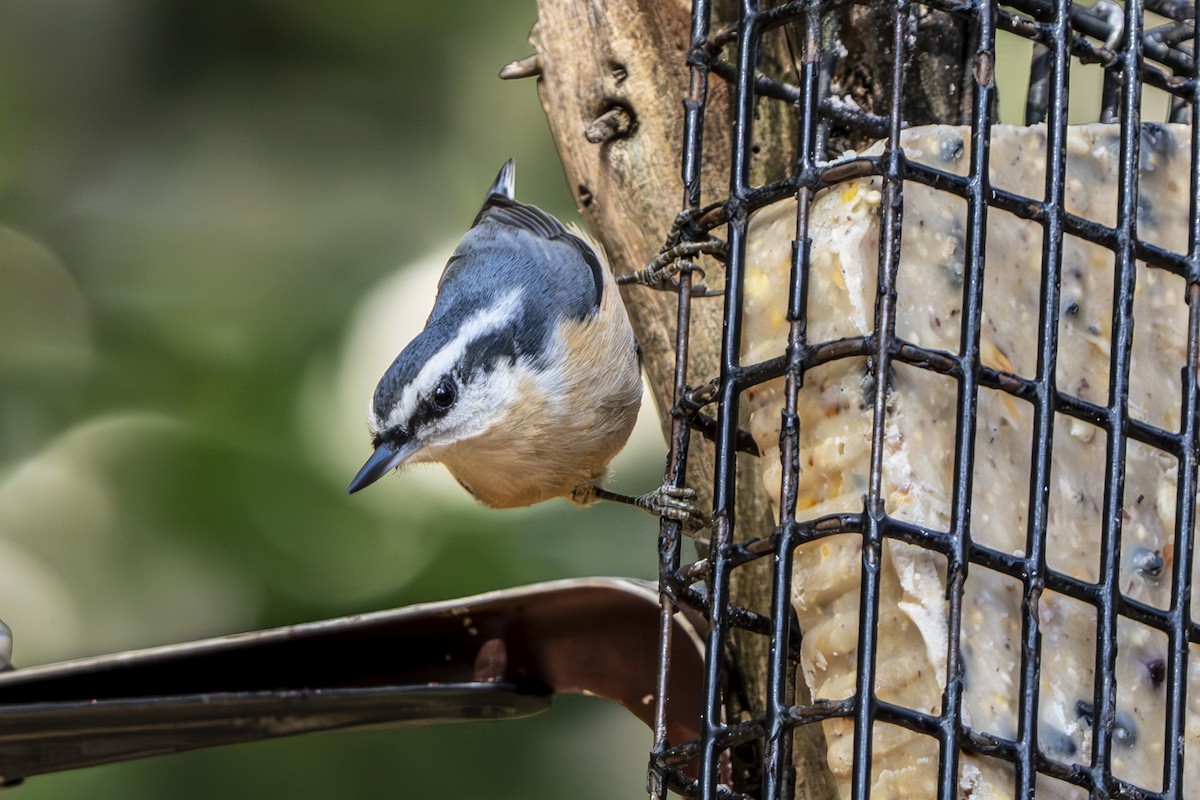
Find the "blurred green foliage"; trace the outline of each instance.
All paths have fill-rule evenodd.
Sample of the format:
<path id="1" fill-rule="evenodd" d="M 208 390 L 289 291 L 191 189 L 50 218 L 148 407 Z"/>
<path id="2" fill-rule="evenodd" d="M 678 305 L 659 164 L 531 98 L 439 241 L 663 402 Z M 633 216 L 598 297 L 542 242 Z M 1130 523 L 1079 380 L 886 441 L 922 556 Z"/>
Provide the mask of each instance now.
<path id="1" fill-rule="evenodd" d="M 503 84 L 494 75 L 504 63 L 527 54 L 535 3 L 284 0 L 8 0 L 0 14 L 0 475 L 0 616 L 14 628 L 18 666 L 451 597 L 541 580 L 597 574 L 654 576 L 656 530 L 650 518 L 623 508 L 574 509 L 561 500 L 512 513 L 481 510 L 436 470 L 413 470 L 349 499 L 344 488 L 369 450 L 363 418 L 373 383 L 425 313 L 397 309 L 397 299 L 429 308 L 402 268 L 418 262 L 433 276 L 474 214 L 490 180 L 506 157 L 518 159 L 518 195 L 569 218 L 575 214 L 531 81 Z M 569 697 L 548 714 L 518 722 L 308 736 L 34 778 L 14 798 L 193 797 L 610 797 L 641 792 L 650 734 L 627 713 L 598 701 Z M 632 491 L 656 485 L 664 447 L 651 435 L 616 466 L 616 487 Z"/>

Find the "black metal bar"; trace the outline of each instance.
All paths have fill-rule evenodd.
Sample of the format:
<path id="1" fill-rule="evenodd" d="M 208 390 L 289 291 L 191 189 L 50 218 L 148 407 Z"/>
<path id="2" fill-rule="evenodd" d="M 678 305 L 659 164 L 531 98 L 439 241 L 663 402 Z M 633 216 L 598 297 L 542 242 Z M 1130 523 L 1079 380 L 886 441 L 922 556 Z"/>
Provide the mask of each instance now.
<path id="1" fill-rule="evenodd" d="M 1018 35 L 1049 47 L 1053 46 L 1054 40 L 1049 28 L 1001 8 L 997 20 L 998 28 Z M 1071 54 L 1084 64 L 1098 64 L 1106 67 L 1112 65 L 1118 58 L 1117 53 L 1103 44 L 1094 44 L 1084 35 L 1072 34 L 1069 38 Z M 1151 57 L 1178 73 L 1190 74 L 1192 56 L 1176 46 L 1161 44 L 1153 39 L 1145 38 L 1143 43 Z M 1178 80 L 1157 67 L 1146 64 L 1138 77 L 1145 83 L 1173 94 L 1189 95 L 1195 91 L 1195 82 L 1190 80 Z M 1081 6 L 1075 5 L 1071 16 L 1072 24 L 1088 29 L 1084 31 L 1104 42 L 1109 32 L 1107 27 L 1097 21 L 1090 15 L 1080 11 Z M 1046 8 L 1052 8 L 1051 3 L 1046 3 Z"/>
<path id="2" fill-rule="evenodd" d="M 944 351 L 925 348 L 895 337 L 889 352 L 893 360 L 956 378 L 962 374 L 962 368 L 957 357 Z M 853 337 L 807 346 L 797 356 L 810 368 L 846 357 L 869 355 L 873 340 L 869 337 Z M 981 367 L 978 378 L 980 386 L 1006 392 L 1020 399 L 1034 402 L 1038 392 L 1038 382 L 990 367 Z M 1105 407 L 1057 390 L 1054 395 L 1054 411 L 1102 427 L 1106 418 Z M 1164 450 L 1170 450 L 1178 446 L 1180 435 L 1157 427 L 1141 420 L 1131 418 L 1128 422 L 1127 438 Z M 784 376 L 788 356 L 779 357 L 743 367 L 738 378 L 740 386 L 745 387 Z"/>
<path id="3" fill-rule="evenodd" d="M 1117 609 L 1120 615 L 1147 627 L 1169 633 L 1174 623 L 1170 611 L 1155 607 L 1144 602 L 1121 596 L 1118 599 Z M 1192 625 L 1185 624 L 1185 634 L 1191 636 L 1194 642 L 1200 635 L 1200 629 Z"/>
<path id="4" fill-rule="evenodd" d="M 1047 131 L 1045 183 L 1045 218 L 1043 222 L 1038 347 L 1033 408 L 1034 422 L 1028 502 L 1029 515 L 1025 549 L 1028 567 L 1022 571 L 1021 639 L 1022 645 L 1017 713 L 1018 738 L 1015 765 L 1015 797 L 1030 800 L 1036 796 L 1037 728 L 1040 693 L 1041 630 L 1039 612 L 1046 571 L 1046 541 L 1049 517 L 1049 495 L 1055 411 L 1059 312 L 1059 294 L 1063 247 L 1063 219 L 1065 211 L 1067 111 L 1069 102 L 1069 80 L 1070 0 L 1055 0 L 1055 18 L 1052 24 L 1054 46 L 1046 52 L 1048 62 Z"/>
<path id="5" fill-rule="evenodd" d="M 873 729 L 878 701 L 875 694 L 875 676 L 878 628 L 880 576 L 883 542 L 881 522 L 885 515 L 883 496 L 883 460 L 890 362 L 889 345 L 895 334 L 896 277 L 899 266 L 902 217 L 902 192 L 906 166 L 901 144 L 903 86 L 904 82 L 906 32 L 909 10 L 908 0 L 896 0 L 894 4 L 892 39 L 892 85 L 889 92 L 890 129 L 883 157 L 883 183 L 879 222 L 880 227 L 878 276 L 871 361 L 875 376 L 872 408 L 871 447 L 862 547 L 859 625 L 856 660 L 855 704 L 851 796 L 854 800 L 865 800 L 870 796 Z"/>
<path id="6" fill-rule="evenodd" d="M 763 768 L 764 792 L 767 797 L 789 797 L 794 783 L 791 729 L 786 722 L 794 688 L 790 648 L 791 624 L 793 613 L 791 606 L 791 586 L 795 541 L 786 528 L 774 554 L 773 594 L 771 611 L 773 623 L 768 661 L 766 714 L 768 726 Z"/>
<path id="7" fill-rule="evenodd" d="M 693 797 L 697 796 L 699 792 L 699 782 L 684 775 L 675 770 L 671 775 L 671 788 L 682 794 Z M 718 800 L 758 800 L 750 795 L 731 791 L 728 787 L 722 785 L 717 787 L 715 795 Z"/>
<path id="8" fill-rule="evenodd" d="M 1119 229 L 1069 213 L 1062 214 L 1063 231 L 1114 251 L 1123 245 Z M 1044 202 L 992 187 L 988 199 L 989 206 L 1006 211 L 1020 218 L 1041 223 L 1045 221 Z M 1185 278 L 1190 278 L 1193 268 L 1186 256 L 1156 245 L 1135 240 L 1136 258 Z M 942 191 L 946 191 L 965 198 L 968 190 L 964 179 L 918 163 L 910 163 L 908 167 L 908 179 L 917 181 Z"/>
<path id="9" fill-rule="evenodd" d="M 1100 122 L 1110 124 L 1119 122 L 1119 106 L 1122 93 L 1123 73 L 1119 67 L 1115 66 L 1115 61 L 1114 65 L 1106 68 L 1103 73 L 1101 97 Z"/>
<path id="10" fill-rule="evenodd" d="M 1197 364 L 1200 357 L 1200 283 L 1188 286 L 1189 309 L 1186 365 L 1183 370 L 1182 403 L 1182 432 L 1186 444 L 1176 452 L 1178 467 L 1176 494 L 1175 561 L 1173 568 L 1166 680 L 1166 705 L 1164 742 L 1176 743 L 1164 752 L 1163 787 L 1165 797 L 1183 797 L 1183 774 L 1185 759 L 1185 735 L 1187 703 L 1189 643 L 1200 643 L 1194 624 L 1190 624 L 1194 535 L 1196 515 L 1197 466 L 1200 455 L 1198 416 L 1200 412 L 1200 390 L 1198 386 Z M 1197 155 L 1200 150 L 1200 140 L 1193 131 L 1192 156 L 1192 223 L 1189 250 L 1193 257 L 1197 256 L 1196 224 L 1200 219 L 1197 215 Z"/>
<path id="11" fill-rule="evenodd" d="M 667 724 L 668 688 L 670 684 L 670 660 L 673 617 L 677 612 L 671 576 L 680 569 L 682 524 L 664 517 L 660 523 L 659 555 L 660 615 L 660 649 L 655 712 L 654 739 L 648 773 L 648 788 L 652 800 L 662 800 L 666 795 L 668 778 L 664 771 L 656 769 L 657 757 L 669 746 Z M 704 111 L 707 99 L 708 70 L 705 59 L 689 59 L 690 82 L 688 95 L 684 100 L 684 140 L 682 144 L 681 172 L 684 211 L 694 212 L 700 204 L 701 163 Z M 679 277 L 676 331 L 676 358 L 672 403 L 678 410 L 687 390 L 691 300 L 693 269 L 684 268 Z M 671 446 L 668 456 L 666 483 L 677 488 L 684 487 L 691 428 L 684 414 L 672 414 Z M 708 35 L 710 12 L 707 0 L 694 0 L 690 53 L 702 52 Z"/>
<path id="12" fill-rule="evenodd" d="M 1087 36 L 1105 42 L 1111 33 L 1107 22 L 1082 6 L 1074 5 L 1071 12 L 1072 25 L 1085 35 L 1071 34 L 1069 38 L 1071 53 L 1083 63 L 1110 67 L 1118 61 L 1118 53 L 1103 44 L 1094 44 Z M 886 136 L 887 118 L 865 112 L 834 97 L 824 97 L 820 105 L 824 113 L 865 132 Z M 1178 74 L 1191 74 L 1193 57 L 1176 42 L 1148 33 L 1142 41 L 1147 56 Z M 1051 28 L 1001 7 L 996 20 L 998 29 L 1017 34 L 1048 48 L 1054 44 Z M 1181 80 L 1153 65 L 1143 64 L 1138 76 L 1142 82 L 1178 97 L 1192 98 L 1197 90 L 1197 82 L 1191 79 Z M 801 90 L 787 81 L 757 73 L 754 86 L 760 96 L 793 103 L 799 101 Z M 1053 2 L 1010 2 L 1005 5 L 1024 10 L 1041 20 L 1052 20 Z M 736 80 L 737 68 L 732 62 L 717 57 L 714 51 L 711 60 L 712 71 L 731 83 Z M 964 15 L 972 13 L 973 6 L 954 2 L 930 2 L 922 5 Z M 1117 84 L 1110 80 L 1103 105 L 1109 112 L 1111 122 L 1117 100 Z M 1041 74 L 1035 61 L 1030 83 L 1031 97 L 1044 98 L 1037 77 Z M 733 31 L 728 31 L 712 41 L 732 42 Z M 1027 118 L 1027 125 L 1040 122 L 1044 111 Z M 1027 115 L 1037 106 L 1027 104 Z"/>
<path id="13" fill-rule="evenodd" d="M 1116 718 L 1117 593 L 1119 572 L 1129 411 L 1130 370 L 1132 355 L 1133 307 L 1136 272 L 1135 240 L 1137 225 L 1138 172 L 1140 149 L 1140 113 L 1141 85 L 1137 78 L 1141 64 L 1141 40 L 1142 12 L 1141 0 L 1126 0 L 1124 46 L 1121 56 L 1119 185 L 1117 203 L 1117 227 L 1120 245 L 1116 250 L 1108 398 L 1105 478 L 1099 566 L 1100 590 L 1096 599 L 1097 621 L 1093 731 L 1089 791 L 1092 798 L 1108 798 L 1112 781 L 1112 736 Z"/>
<path id="14" fill-rule="evenodd" d="M 952 800 L 959 796 L 959 758 L 962 693 L 963 689 L 960 644 L 964 588 L 968 575 L 968 554 L 971 542 L 971 515 L 980 361 L 980 332 L 982 316 L 987 225 L 991 127 L 995 88 L 995 35 L 992 3 L 981 0 L 976 9 L 976 44 L 971 125 L 971 149 L 965 249 L 960 342 L 961 373 L 957 384 L 955 445 L 950 522 L 952 547 L 947 555 L 946 613 L 947 625 L 947 671 L 937 732 L 939 740 L 938 787 L 939 800 Z"/>
<path id="15" fill-rule="evenodd" d="M 1025 125 L 1032 125 L 1045 122 L 1048 110 L 1049 82 L 1051 78 L 1051 48 L 1040 42 L 1035 42 L 1032 49 L 1030 72 L 1030 80 L 1027 92 L 1025 116 Z"/>
<path id="16" fill-rule="evenodd" d="M 1194 532 L 1196 521 L 1197 466 L 1200 459 L 1200 376 L 1197 371 L 1200 360 L 1200 285 L 1193 281 L 1187 287 L 1187 300 L 1189 307 L 1185 366 L 1182 370 L 1180 447 L 1174 451 L 1177 459 L 1176 522 L 1174 541 L 1176 554 L 1173 568 L 1165 686 L 1165 711 L 1164 742 L 1179 743 L 1164 753 L 1163 788 L 1167 797 L 1183 797 L 1189 650 L 1196 627 L 1191 621 Z M 1200 275 L 1200 128 L 1194 124 L 1191 128 L 1188 256 L 1193 265 L 1193 275 Z M 1200 42 L 1200 16 L 1193 5 L 1192 42 Z M 1191 121 L 1200 120 L 1194 100 L 1191 104 Z M 1200 77 L 1200 63 L 1193 66 L 1192 78 Z"/>
<path id="17" fill-rule="evenodd" d="M 754 79 L 759 50 L 758 5 L 757 0 L 743 0 L 740 5 L 738 27 L 738 69 L 730 176 L 730 218 L 727 228 L 728 253 L 721 358 L 713 502 L 711 554 L 713 571 L 710 582 L 712 627 L 708 637 L 701 744 L 700 797 L 706 800 L 715 796 L 719 777 L 722 669 L 725 642 L 728 635 L 729 571 L 728 553 L 733 537 L 736 472 L 736 437 L 738 426 L 738 390 L 729 376 L 737 369 L 741 342 L 741 315 L 748 211 L 742 203 L 749 190 L 749 175 L 755 95 Z"/>
<path id="18" fill-rule="evenodd" d="M 853 712 L 854 702 L 851 698 L 838 701 L 816 699 L 810 704 L 805 706 L 792 708 L 788 710 L 789 721 L 793 726 L 821 722 L 826 720 L 851 716 Z"/>
<path id="19" fill-rule="evenodd" d="M 1196 7 L 1193 0 L 1147 0 L 1145 5 L 1148 10 L 1166 17 L 1177 20 L 1196 19 Z"/>
<path id="20" fill-rule="evenodd" d="M 797 543 L 795 526 L 799 473 L 799 418 L 797 412 L 797 394 L 805 379 L 801 365 L 789 358 L 795 368 L 788 370 L 785 383 L 785 398 L 781 421 L 780 452 L 782 467 L 780 518 L 781 529 L 775 549 L 772 602 L 772 632 L 767 675 L 767 732 L 763 776 L 765 797 L 789 797 L 794 786 L 791 727 L 787 713 L 794 695 L 794 668 L 790 644 L 793 615 L 791 603 L 794 549 Z M 788 353 L 804 348 L 807 340 L 807 277 L 811 254 L 811 241 L 808 234 L 808 211 L 815 189 L 804 184 L 803 176 L 815 176 L 818 156 L 816 149 L 817 120 L 819 112 L 820 18 L 818 2 L 806 3 L 803 20 L 804 34 L 800 71 L 801 101 L 797 107 L 799 136 L 796 173 L 802 176 L 797 194 L 796 234 L 793 243 L 788 307 L 789 331 Z"/>

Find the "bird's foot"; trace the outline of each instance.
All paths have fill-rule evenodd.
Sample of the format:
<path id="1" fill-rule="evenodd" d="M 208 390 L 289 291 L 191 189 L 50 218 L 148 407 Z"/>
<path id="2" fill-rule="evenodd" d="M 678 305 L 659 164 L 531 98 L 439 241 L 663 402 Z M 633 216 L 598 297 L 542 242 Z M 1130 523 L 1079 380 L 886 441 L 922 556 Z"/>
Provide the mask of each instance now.
<path id="1" fill-rule="evenodd" d="M 580 505 L 588 505 L 600 500 L 608 500 L 640 508 L 653 515 L 681 523 L 688 534 L 709 527 L 711 522 L 708 516 L 696 506 L 697 492 L 687 487 L 676 487 L 669 485 L 663 485 L 656 490 L 636 497 L 613 492 L 593 484 L 585 484 L 575 488 L 570 497 L 573 502 Z"/>
<path id="2" fill-rule="evenodd" d="M 724 242 L 714 238 L 710 238 L 702 241 L 681 243 L 663 251 L 648 265 L 643 269 L 617 276 L 616 280 L 619 285 L 637 284 L 664 291 L 674 291 L 678 289 L 678 276 L 684 272 L 698 273 L 702 280 L 705 276 L 705 271 L 689 259 L 700 254 L 708 254 L 722 259 L 726 258 L 727 248 Z M 692 295 L 697 296 L 717 296 L 723 294 L 723 290 L 713 290 L 701 283 L 692 286 Z"/>
<path id="3" fill-rule="evenodd" d="M 665 484 L 656 490 L 635 498 L 635 504 L 652 514 L 685 524 L 691 522 L 701 529 L 710 526 L 711 519 L 696 506 L 697 492 L 689 487 L 676 487 Z"/>

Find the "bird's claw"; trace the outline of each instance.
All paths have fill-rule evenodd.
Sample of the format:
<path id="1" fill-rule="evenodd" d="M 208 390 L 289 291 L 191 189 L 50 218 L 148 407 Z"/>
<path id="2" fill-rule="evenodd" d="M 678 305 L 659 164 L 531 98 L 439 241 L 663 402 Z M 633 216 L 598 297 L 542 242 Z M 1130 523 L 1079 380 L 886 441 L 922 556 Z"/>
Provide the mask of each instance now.
<path id="1" fill-rule="evenodd" d="M 697 494 L 692 488 L 663 485 L 659 489 L 640 496 L 631 496 L 610 491 L 594 484 L 584 484 L 574 488 L 568 498 L 578 505 L 589 505 L 599 500 L 613 501 L 639 508 L 655 516 L 681 523 L 684 534 L 694 538 L 696 533 L 711 526 L 711 519 L 696 506 Z"/>
<path id="2" fill-rule="evenodd" d="M 690 257 L 707 253 L 723 260 L 728 252 L 724 242 L 711 237 L 705 240 L 694 242 L 685 242 L 668 248 L 659 254 L 652 262 L 643 269 L 621 275 L 616 278 L 617 283 L 622 285 L 639 284 L 656 290 L 673 291 L 679 287 L 677 277 L 684 272 L 697 273 L 702 281 L 706 276 L 705 270 L 694 263 Z M 715 296 L 723 294 L 723 290 L 712 290 L 700 282 L 692 287 L 692 294 L 696 296 Z"/>
<path id="3" fill-rule="evenodd" d="M 704 270 L 690 262 L 675 260 L 665 263 L 661 263 L 657 260 L 644 268 L 634 272 L 621 275 L 616 278 L 618 285 L 638 284 L 655 290 L 666 291 L 673 291 L 678 288 L 677 276 L 685 271 L 698 272 L 703 279 Z M 694 288 L 699 289 L 702 285 Z"/>
<path id="4" fill-rule="evenodd" d="M 637 497 L 636 504 L 653 514 L 684 524 L 691 522 L 701 529 L 709 526 L 711 520 L 695 504 L 697 497 L 696 491 L 687 487 L 675 487 L 667 484 L 654 491 Z"/>

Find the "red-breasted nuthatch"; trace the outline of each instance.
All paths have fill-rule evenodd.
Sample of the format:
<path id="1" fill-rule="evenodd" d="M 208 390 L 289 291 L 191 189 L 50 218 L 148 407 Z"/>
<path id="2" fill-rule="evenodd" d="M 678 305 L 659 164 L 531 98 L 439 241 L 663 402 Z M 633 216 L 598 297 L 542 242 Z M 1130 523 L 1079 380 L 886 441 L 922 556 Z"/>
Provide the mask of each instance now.
<path id="1" fill-rule="evenodd" d="M 369 425 L 375 450 L 349 486 L 353 494 L 391 470 L 409 463 L 441 462 L 480 503 L 499 508 L 525 506 L 561 496 L 583 505 L 603 498 L 627 502 L 677 518 L 685 518 L 689 492 L 677 490 L 630 498 L 600 489 L 609 462 L 621 450 L 631 433 L 641 401 L 640 353 L 603 250 L 550 215 L 514 199 L 514 165 L 509 160 L 499 172 L 474 223 L 448 260 L 426 328 L 404 348 L 380 380 L 371 405 Z"/>

